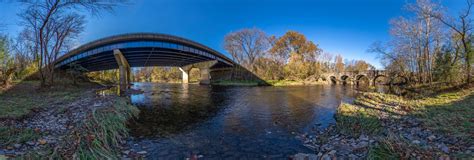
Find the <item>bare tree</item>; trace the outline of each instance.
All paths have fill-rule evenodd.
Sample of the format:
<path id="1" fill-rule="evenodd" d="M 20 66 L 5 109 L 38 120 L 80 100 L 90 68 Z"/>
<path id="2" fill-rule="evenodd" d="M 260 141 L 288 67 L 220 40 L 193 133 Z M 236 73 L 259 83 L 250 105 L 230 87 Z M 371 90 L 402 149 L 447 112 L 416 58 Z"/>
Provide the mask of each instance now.
<path id="1" fill-rule="evenodd" d="M 410 71 L 410 70 L 406 68 L 410 65 L 406 63 L 410 62 L 407 57 L 399 53 L 391 51 L 393 50 L 393 49 L 386 47 L 388 46 L 381 43 L 383 42 L 375 42 L 369 47 L 368 52 L 379 54 L 378 55 L 377 57 L 382 60 L 381 61 L 387 71 L 392 72 L 400 73 Z M 412 72 L 415 69 L 411 69 Z"/>
<path id="2" fill-rule="evenodd" d="M 343 57 L 341 55 L 337 55 L 335 58 L 335 63 L 334 61 L 335 65 L 335 71 L 336 73 L 340 73 L 344 72 L 344 68 Z"/>
<path id="3" fill-rule="evenodd" d="M 38 61 L 38 67 L 40 71 L 41 83 L 43 86 L 54 83 L 54 68 L 53 64 L 60 54 L 66 52 L 68 48 L 68 44 L 74 39 L 83 31 L 85 22 L 84 15 L 78 14 L 81 12 L 88 11 L 94 15 L 96 15 L 103 10 L 111 10 L 116 5 L 116 1 L 73 1 L 51 0 L 44 0 L 42 1 L 23 1 L 22 3 L 26 5 L 26 10 L 19 15 L 23 21 L 25 28 L 24 34 L 25 33 L 30 35 L 27 36 L 33 43 L 34 58 Z"/>
<path id="4" fill-rule="evenodd" d="M 334 56 L 331 54 L 327 52 L 326 52 L 322 53 L 322 54 L 320 59 L 323 66 L 323 72 L 328 72 L 332 71 L 332 61 Z"/>
<path id="5" fill-rule="evenodd" d="M 450 17 L 446 14 L 438 10 L 432 10 L 424 9 L 423 12 L 435 18 L 448 27 L 456 34 L 455 38 L 459 40 L 461 45 L 463 57 L 465 62 L 466 76 L 467 77 L 466 81 L 467 83 L 471 82 L 472 77 L 471 76 L 471 70 L 472 66 L 471 61 L 473 55 L 472 46 L 472 28 L 473 30 L 472 21 L 472 16 L 471 11 L 474 3 L 473 0 L 466 0 L 467 5 L 465 10 L 460 13 L 457 18 Z M 456 57 L 457 59 L 457 54 Z"/>
<path id="6" fill-rule="evenodd" d="M 385 47 L 380 43 L 376 43 L 368 50 L 379 54 L 383 61 L 387 62 L 390 69 L 395 72 L 413 73 L 417 73 L 417 78 L 420 83 L 431 83 L 433 80 L 433 71 L 435 60 L 435 53 L 440 52 L 443 41 L 443 34 L 442 25 L 424 11 L 427 10 L 431 11 L 440 9 L 440 4 L 433 3 L 429 0 L 417 0 L 416 3 L 406 5 L 406 9 L 411 13 L 404 17 L 399 17 L 391 20 L 390 25 L 391 23 L 390 33 L 392 37 L 391 41 L 389 43 L 390 48 Z"/>
<path id="7" fill-rule="evenodd" d="M 253 71 L 255 71 L 255 63 L 257 59 L 263 57 L 269 47 L 269 42 L 268 38 L 264 32 L 259 29 L 255 28 L 245 29 L 230 33 L 225 36 L 224 47 L 232 56 L 236 62 Z"/>

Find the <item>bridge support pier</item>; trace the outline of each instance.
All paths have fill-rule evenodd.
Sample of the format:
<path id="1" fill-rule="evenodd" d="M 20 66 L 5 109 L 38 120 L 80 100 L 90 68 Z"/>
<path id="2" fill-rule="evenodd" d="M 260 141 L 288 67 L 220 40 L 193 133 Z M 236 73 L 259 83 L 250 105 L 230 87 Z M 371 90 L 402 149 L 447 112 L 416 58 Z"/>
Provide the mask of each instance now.
<path id="1" fill-rule="evenodd" d="M 211 78 L 210 73 L 210 68 L 200 68 L 200 84 L 209 85 L 210 83 Z"/>
<path id="2" fill-rule="evenodd" d="M 181 70 L 182 74 L 182 83 L 189 83 L 189 74 L 191 69 L 194 68 L 199 68 L 200 72 L 200 84 L 206 85 L 210 84 L 211 79 L 210 70 L 211 70 L 210 68 L 214 66 L 218 62 L 215 60 L 211 60 L 213 61 L 208 61 L 196 63 L 180 67 L 179 69 Z"/>
<path id="3" fill-rule="evenodd" d="M 186 84 L 189 83 L 189 73 L 191 68 L 183 67 L 179 67 L 179 68 L 182 73 L 182 83 Z"/>
<path id="4" fill-rule="evenodd" d="M 116 49 L 113 51 L 116 60 L 119 67 L 119 82 L 121 90 L 126 89 L 131 82 L 131 71 L 130 66 L 120 50 Z"/>

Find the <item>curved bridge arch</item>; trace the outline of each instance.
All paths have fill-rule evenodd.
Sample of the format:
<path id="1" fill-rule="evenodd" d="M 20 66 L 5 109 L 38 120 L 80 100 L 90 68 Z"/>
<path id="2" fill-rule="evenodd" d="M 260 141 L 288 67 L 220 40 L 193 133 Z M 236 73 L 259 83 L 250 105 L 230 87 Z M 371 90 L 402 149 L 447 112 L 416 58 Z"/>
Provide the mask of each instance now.
<path id="1" fill-rule="evenodd" d="M 208 47 L 193 41 L 179 37 L 170 35 L 153 33 L 131 33 L 112 36 L 93 41 L 83 45 L 71 51 L 57 59 L 54 63 L 55 69 L 68 69 L 72 64 L 76 64 L 85 68 L 89 71 L 97 71 L 113 69 L 119 69 L 120 81 L 120 85 L 128 85 L 131 81 L 131 67 L 168 66 L 179 67 L 183 74 L 183 83 L 188 83 L 188 75 L 191 67 L 199 67 L 201 74 L 201 83 L 205 84 L 209 84 L 211 79 L 211 71 L 220 69 L 219 75 L 223 75 L 224 79 L 229 79 L 229 76 L 224 77 L 229 74 L 231 79 L 235 69 L 228 69 L 240 66 L 224 55 Z"/>
<path id="2" fill-rule="evenodd" d="M 370 79 L 366 74 L 358 74 L 360 75 L 356 75 L 355 82 L 356 85 L 360 85 L 360 84 L 365 82 L 366 83 L 370 85 L 371 80 Z"/>
<path id="3" fill-rule="evenodd" d="M 396 75 L 392 78 L 391 78 L 389 83 L 392 84 L 406 84 L 410 81 L 409 80 L 406 76 L 400 75 L 396 74 L 398 75 Z M 402 82 L 398 82 L 398 83 L 395 81 L 399 79 L 402 79 Z"/>
<path id="4" fill-rule="evenodd" d="M 83 45 L 73 50 L 59 58 L 54 63 L 56 68 L 65 69 L 69 64 L 76 63 L 91 71 L 96 71 L 120 68 L 114 56 L 114 50 L 119 49 L 131 67 L 162 66 L 175 66 L 180 67 L 196 63 L 208 61 L 217 61 L 216 67 L 232 67 L 235 63 L 224 55 L 214 50 L 199 43 L 175 36 L 163 34 L 149 33 L 132 33 L 113 36 L 100 39 Z"/>

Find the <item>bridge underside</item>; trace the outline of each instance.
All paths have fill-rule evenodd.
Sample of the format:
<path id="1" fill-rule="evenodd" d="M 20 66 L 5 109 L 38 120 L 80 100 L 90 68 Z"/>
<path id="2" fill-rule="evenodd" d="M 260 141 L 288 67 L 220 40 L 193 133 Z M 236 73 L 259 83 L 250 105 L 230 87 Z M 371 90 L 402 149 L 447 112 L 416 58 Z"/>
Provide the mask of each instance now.
<path id="1" fill-rule="evenodd" d="M 201 44 L 175 36 L 161 34 L 147 33 L 137 33 L 133 34 L 127 34 L 109 37 L 88 43 L 74 50 L 59 58 L 54 64 L 57 69 L 65 70 L 70 68 L 75 65 L 79 65 L 89 71 L 99 71 L 113 69 L 119 69 L 120 73 L 120 83 L 126 85 L 130 83 L 130 72 L 131 67 L 139 67 L 162 66 L 179 67 L 183 74 L 183 83 L 187 83 L 189 71 L 193 68 L 199 68 L 201 73 L 201 83 L 205 84 L 209 84 L 211 79 L 211 73 L 214 80 L 226 80 L 231 79 L 248 80 L 247 77 L 258 78 L 248 71 L 242 68 L 224 55 Z"/>
<path id="2" fill-rule="evenodd" d="M 169 49 L 157 48 L 127 48 L 125 49 L 119 49 L 120 51 L 131 67 L 144 67 L 159 66 L 180 67 L 190 65 L 196 63 L 216 60 L 211 58 L 200 55 L 195 55 L 189 54 L 174 50 Z M 113 50 L 110 50 L 76 60 L 74 63 L 80 65 L 85 68 L 89 71 L 99 71 L 113 69 L 118 69 L 119 65 L 115 58 Z M 219 68 L 232 67 L 228 64 L 221 62 L 212 67 Z M 69 65 L 64 65 L 59 68 L 64 69 L 69 68 Z"/>

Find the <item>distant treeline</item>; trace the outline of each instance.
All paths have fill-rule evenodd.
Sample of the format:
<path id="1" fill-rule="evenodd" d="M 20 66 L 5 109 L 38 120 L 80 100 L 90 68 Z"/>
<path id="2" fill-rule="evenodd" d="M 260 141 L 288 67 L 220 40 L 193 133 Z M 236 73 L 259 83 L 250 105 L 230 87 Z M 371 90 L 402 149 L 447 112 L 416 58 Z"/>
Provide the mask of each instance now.
<path id="1" fill-rule="evenodd" d="M 334 56 L 324 51 L 311 41 L 306 39 L 304 35 L 295 31 L 289 31 L 281 37 L 267 36 L 262 30 L 255 28 L 249 28 L 230 33 L 225 36 L 224 47 L 234 61 L 238 63 L 261 78 L 267 80 L 287 80 L 306 81 L 317 80 L 324 73 L 332 72 L 355 71 L 363 71 L 369 69 L 375 68 L 368 63 L 362 60 L 344 60 L 341 55 Z M 181 72 L 177 68 L 169 67 L 154 67 L 150 68 L 142 68 L 137 71 L 135 76 L 136 80 L 145 81 L 180 81 Z M 195 74 L 191 73 L 190 77 L 196 79 L 199 77 L 199 72 L 195 70 Z"/>

